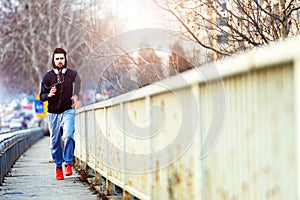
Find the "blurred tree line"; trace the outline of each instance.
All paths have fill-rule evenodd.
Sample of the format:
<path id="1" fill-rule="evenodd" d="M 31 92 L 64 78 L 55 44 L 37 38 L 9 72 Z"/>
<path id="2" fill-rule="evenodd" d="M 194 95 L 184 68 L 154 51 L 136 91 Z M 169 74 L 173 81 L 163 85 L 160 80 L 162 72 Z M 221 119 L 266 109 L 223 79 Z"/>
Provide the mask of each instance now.
<path id="1" fill-rule="evenodd" d="M 247 1 L 237 0 L 219 0 L 215 1 L 207 0 L 160 1 L 152 0 L 158 7 L 173 16 L 173 22 L 165 21 L 172 30 L 176 30 L 180 39 L 192 41 L 200 47 L 197 51 L 185 49 L 180 41 L 171 41 L 168 51 L 163 52 L 152 48 L 139 48 L 134 52 L 127 52 L 122 46 L 112 40 L 107 40 L 121 33 L 122 29 L 117 22 L 118 20 L 107 8 L 110 0 L 88 1 L 66 0 L 1 0 L 0 5 L 0 18 L 1 22 L 0 35 L 1 52 L 0 57 L 0 66 L 1 86 L 11 93 L 30 92 L 39 90 L 40 81 L 44 73 L 51 68 L 51 55 L 55 47 L 64 47 L 68 53 L 68 66 L 78 70 L 83 80 L 83 91 L 90 89 L 100 95 L 99 101 L 143 86 L 176 74 L 200 65 L 229 55 L 247 50 L 257 46 L 265 45 L 290 36 L 298 35 L 300 31 L 299 22 L 300 16 L 299 12 L 300 6 L 298 0 L 268 0 L 264 1 L 254 0 Z M 195 62 L 191 63 L 185 59 L 191 57 Z"/>
<path id="2" fill-rule="evenodd" d="M 28 0 L 3 0 L 0 4 L 0 18 L 1 22 L 0 33 L 1 52 L 0 63 L 0 67 L 1 85 L 11 94 L 38 92 L 40 81 L 44 73 L 52 68 L 51 59 L 52 53 L 55 47 L 61 47 L 66 49 L 68 54 L 68 66 L 79 70 L 82 80 L 83 91 L 90 88 L 96 90 L 102 94 L 104 90 L 112 90 L 105 92 L 120 94 L 164 78 L 170 76 L 171 73 L 159 71 L 159 69 L 152 69 L 150 64 L 154 64 L 163 68 L 167 69 L 168 63 L 160 61 L 164 58 L 159 57 L 153 49 L 146 49 L 138 51 L 138 58 L 134 57 L 133 53 L 122 51 L 117 55 L 111 55 L 115 48 L 122 49 L 116 44 L 110 44 L 102 49 L 97 49 L 99 44 L 108 38 L 118 34 L 121 30 L 113 22 L 117 20 L 103 5 L 108 2 L 104 0 L 97 2 L 90 2 L 66 0 L 42 0 L 38 1 Z M 192 67 L 189 65 L 183 67 L 179 66 L 181 62 L 177 58 L 176 62 L 172 61 L 170 65 L 174 65 L 175 74 Z M 150 77 L 147 70 L 153 71 L 153 73 Z M 98 13 L 102 13 L 101 17 Z"/>
<path id="3" fill-rule="evenodd" d="M 79 67 L 84 61 L 82 54 L 85 48 L 85 32 L 77 29 L 65 22 L 69 18 L 76 18 L 80 16 L 80 11 L 70 7 L 66 1 L 50 0 L 33 1 L 29 0 L 20 1 L 5 0 L 0 2 L 0 18 L 1 22 L 0 33 L 1 52 L 0 65 L 1 84 L 11 93 L 17 93 L 29 91 L 34 91 L 38 90 L 41 78 L 45 72 L 51 68 L 51 59 L 52 53 L 55 47 L 62 47 L 67 49 L 70 56 L 68 61 L 70 66 Z"/>

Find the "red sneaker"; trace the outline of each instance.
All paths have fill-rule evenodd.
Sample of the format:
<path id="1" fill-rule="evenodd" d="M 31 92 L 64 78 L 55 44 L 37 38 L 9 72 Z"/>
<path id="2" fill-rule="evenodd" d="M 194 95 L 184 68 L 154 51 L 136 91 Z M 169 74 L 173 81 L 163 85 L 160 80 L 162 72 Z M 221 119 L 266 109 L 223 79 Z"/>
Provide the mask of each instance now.
<path id="1" fill-rule="evenodd" d="M 65 175 L 68 176 L 72 175 L 73 174 L 71 165 L 66 165 L 65 168 Z"/>
<path id="2" fill-rule="evenodd" d="M 64 180 L 64 177 L 62 168 L 56 168 L 56 179 L 59 180 Z"/>

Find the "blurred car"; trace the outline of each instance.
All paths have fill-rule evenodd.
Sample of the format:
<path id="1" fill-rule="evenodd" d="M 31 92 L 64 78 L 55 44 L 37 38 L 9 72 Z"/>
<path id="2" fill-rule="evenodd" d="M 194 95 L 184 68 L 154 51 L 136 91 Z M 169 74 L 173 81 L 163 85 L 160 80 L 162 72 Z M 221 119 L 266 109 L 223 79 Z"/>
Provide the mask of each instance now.
<path id="1" fill-rule="evenodd" d="M 9 128 L 10 119 L 4 119 L 6 120 L 2 120 L 1 123 L 1 128 Z"/>
<path id="2" fill-rule="evenodd" d="M 17 118 L 13 118 L 9 123 L 9 128 L 12 130 L 19 130 L 27 128 L 27 123 L 22 119 Z"/>

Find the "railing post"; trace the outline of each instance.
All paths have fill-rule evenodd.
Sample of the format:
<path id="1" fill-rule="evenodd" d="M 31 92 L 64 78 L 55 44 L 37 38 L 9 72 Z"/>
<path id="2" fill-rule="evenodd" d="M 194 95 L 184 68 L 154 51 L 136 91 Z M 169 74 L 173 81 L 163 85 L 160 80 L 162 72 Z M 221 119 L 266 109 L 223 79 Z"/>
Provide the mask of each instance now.
<path id="1" fill-rule="evenodd" d="M 295 129 L 296 145 L 297 149 L 296 156 L 298 169 L 299 169 L 300 163 L 300 120 L 300 77 L 300 57 L 294 61 L 294 95 L 295 99 L 294 104 L 295 102 Z M 300 173 L 297 173 L 297 183 L 298 181 L 297 190 L 297 194 L 298 198 L 296 199 L 300 199 L 300 182 L 299 184 L 300 178 Z"/>
<path id="2" fill-rule="evenodd" d="M 95 109 L 93 109 L 93 116 L 92 114 L 93 118 L 93 125 L 94 139 L 93 143 L 94 153 L 94 169 L 98 168 L 97 167 L 97 160 L 96 151 L 97 153 L 96 148 L 96 142 L 97 138 L 96 127 L 97 127 L 96 125 L 96 121 L 95 117 L 96 119 L 95 113 Z"/>

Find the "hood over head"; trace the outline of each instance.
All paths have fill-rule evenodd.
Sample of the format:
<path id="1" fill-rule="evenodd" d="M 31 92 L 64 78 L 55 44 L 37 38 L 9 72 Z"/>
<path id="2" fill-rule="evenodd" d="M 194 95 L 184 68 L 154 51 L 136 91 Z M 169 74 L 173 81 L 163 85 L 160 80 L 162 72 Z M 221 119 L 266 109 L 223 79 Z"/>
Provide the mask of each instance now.
<path id="1" fill-rule="evenodd" d="M 66 51 L 62 48 L 56 48 L 53 53 L 52 58 L 52 64 L 54 69 L 58 68 L 55 66 L 54 58 L 54 54 L 56 54 L 60 53 L 64 54 L 65 58 L 65 64 L 63 68 L 67 68 L 67 60 Z"/>

